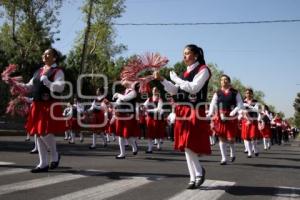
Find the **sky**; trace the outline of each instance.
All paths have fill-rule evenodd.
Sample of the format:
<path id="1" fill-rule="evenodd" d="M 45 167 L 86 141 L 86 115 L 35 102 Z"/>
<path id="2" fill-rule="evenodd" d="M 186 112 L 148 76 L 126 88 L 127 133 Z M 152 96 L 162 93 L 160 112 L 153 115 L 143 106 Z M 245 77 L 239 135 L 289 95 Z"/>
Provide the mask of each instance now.
<path id="1" fill-rule="evenodd" d="M 265 96 L 264 100 L 268 104 L 274 105 L 278 111 L 284 112 L 286 117 L 292 117 L 294 113 L 293 103 L 300 88 L 300 22 L 294 23 L 249 24 L 231 25 L 209 25 L 187 26 L 115 26 L 116 34 L 116 44 L 122 43 L 129 49 L 118 56 L 129 56 L 135 54 L 142 54 L 146 52 L 157 52 L 169 58 L 171 64 L 181 61 L 184 46 L 191 43 L 201 46 L 204 50 L 206 62 L 215 64 L 228 75 L 239 80 L 245 85 L 264 92 Z M 125 0 L 126 9 L 121 18 L 117 19 L 116 23 L 177 23 L 200 22 L 256 21 L 288 19 L 300 19 L 300 0 L 187 0 Z M 80 10 L 83 0 L 67 0 L 61 11 L 60 40 L 53 45 L 65 54 L 69 52 L 77 35 L 85 27 Z"/>

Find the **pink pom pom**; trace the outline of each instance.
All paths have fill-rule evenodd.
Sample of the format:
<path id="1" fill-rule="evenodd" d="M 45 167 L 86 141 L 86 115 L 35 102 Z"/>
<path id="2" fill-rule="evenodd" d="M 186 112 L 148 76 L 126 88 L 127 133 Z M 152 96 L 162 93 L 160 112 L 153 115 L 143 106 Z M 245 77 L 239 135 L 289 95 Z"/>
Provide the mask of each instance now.
<path id="1" fill-rule="evenodd" d="M 154 79 L 155 78 L 151 75 L 144 76 L 142 75 L 146 72 L 152 72 L 160 69 L 168 63 L 168 59 L 166 57 L 162 57 L 159 53 L 146 53 L 143 55 L 137 56 L 129 60 L 127 64 L 124 66 L 120 76 L 121 80 L 136 81 L 140 82 L 140 92 L 146 92 L 149 90 L 147 86 L 150 81 Z"/>

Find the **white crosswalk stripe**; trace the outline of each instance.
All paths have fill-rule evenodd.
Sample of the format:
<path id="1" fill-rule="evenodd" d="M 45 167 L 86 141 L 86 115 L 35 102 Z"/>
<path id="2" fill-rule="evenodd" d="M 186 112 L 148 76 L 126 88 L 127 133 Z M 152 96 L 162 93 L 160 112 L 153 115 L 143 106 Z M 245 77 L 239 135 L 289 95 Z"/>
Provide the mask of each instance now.
<path id="1" fill-rule="evenodd" d="M 292 187 L 287 187 L 279 186 L 281 187 L 276 187 L 278 188 L 278 192 L 274 195 L 276 196 L 271 199 L 273 200 L 287 200 L 300 199 L 300 188 Z"/>
<path id="2" fill-rule="evenodd" d="M 145 186 L 150 183 L 165 178 L 161 176 L 136 176 L 134 177 L 123 177 L 119 180 L 113 180 L 107 183 L 95 186 L 84 189 L 80 189 L 73 192 L 52 198 L 51 200 L 82 200 L 80 199 L 88 200 L 105 199 L 114 197 L 132 190 L 138 190 L 139 187 Z M 45 186 L 52 185 L 78 179 L 100 174 L 107 173 L 107 171 L 95 170 L 89 169 L 91 170 L 76 171 L 76 173 L 72 174 L 54 175 L 50 174 L 46 177 L 13 183 L 5 185 L 0 185 L 0 200 L 2 195 L 8 194 L 25 190 L 33 189 Z M 231 182 L 216 180 L 206 180 L 200 189 L 190 190 L 184 189 L 178 193 L 166 199 L 169 200 L 217 200 L 223 195 L 227 189 L 236 184 L 235 182 Z M 276 200 L 291 200 L 300 198 L 300 188 L 279 186 L 281 187 L 277 187 L 277 192 L 269 199 Z M 19 168 L 13 168 L 11 169 L 0 170 L 0 176 L 6 176 L 29 172 L 29 169 Z"/>
<path id="3" fill-rule="evenodd" d="M 0 176 L 10 175 L 22 173 L 27 172 L 29 172 L 29 169 L 16 168 L 12 168 L 14 169 L 11 169 L 0 171 Z"/>
<path id="4" fill-rule="evenodd" d="M 3 165 L 14 165 L 16 163 L 8 162 L 0 161 L 0 166 Z"/>
<path id="5" fill-rule="evenodd" d="M 207 199 L 211 200 L 215 200 L 222 196 L 225 192 L 225 188 L 228 187 L 229 187 L 235 184 L 234 182 L 230 182 L 214 180 L 206 180 L 202 186 L 201 185 L 201 189 L 191 190 L 185 190 L 182 192 L 175 195 L 168 200 L 207 200 Z"/>
<path id="6" fill-rule="evenodd" d="M 146 177 L 134 177 L 132 178 L 126 179 L 118 181 L 115 181 L 94 187 L 82 190 L 72 193 L 61 196 L 51 199 L 52 200 L 82 200 L 80 199 L 89 200 L 99 200 L 104 199 L 115 196 L 122 193 L 135 188 L 139 187 L 153 181 Z"/>
<path id="7" fill-rule="evenodd" d="M 9 184 L 0 186 L 0 195 L 6 194 L 14 192 L 23 190 L 32 189 L 45 186 L 62 182 L 67 181 L 78 179 L 86 176 L 81 175 L 73 174 L 72 174 L 67 174 L 65 175 L 51 176 L 38 179 L 28 180 L 30 181 L 24 181 L 16 183 Z"/>

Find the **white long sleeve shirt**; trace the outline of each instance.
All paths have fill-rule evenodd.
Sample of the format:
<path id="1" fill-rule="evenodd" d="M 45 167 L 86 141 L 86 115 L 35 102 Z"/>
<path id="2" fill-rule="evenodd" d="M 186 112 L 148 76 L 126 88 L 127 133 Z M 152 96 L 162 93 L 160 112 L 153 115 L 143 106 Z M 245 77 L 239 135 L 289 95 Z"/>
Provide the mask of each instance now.
<path id="1" fill-rule="evenodd" d="M 118 97 L 116 101 L 116 104 L 120 104 L 122 102 L 127 102 L 137 97 L 137 92 L 133 89 L 126 89 L 125 92 L 125 94 L 118 94 Z"/>
<path id="2" fill-rule="evenodd" d="M 210 104 L 209 110 L 207 116 L 213 116 L 213 115 L 217 110 L 218 106 L 217 103 L 218 101 L 218 97 L 217 93 L 214 93 L 213 97 Z M 239 112 L 238 111 L 242 109 L 243 107 L 243 101 L 241 96 L 239 92 L 238 94 L 237 92 L 236 99 L 237 106 L 232 110 L 230 115 L 234 116 L 235 115 Z"/>
<path id="3" fill-rule="evenodd" d="M 106 109 L 107 108 L 105 103 L 103 102 L 99 103 L 101 102 L 97 102 L 103 99 L 98 99 L 98 101 L 94 100 L 91 105 L 89 109 L 88 108 L 87 112 L 91 112 L 95 110 L 100 110 L 105 111 Z"/>
<path id="4" fill-rule="evenodd" d="M 152 109 L 147 109 L 147 112 L 155 113 L 156 115 L 156 113 L 163 114 L 163 108 L 162 110 L 163 104 L 163 102 L 161 98 L 159 98 L 157 107 Z M 143 106 L 144 105 L 146 109 L 147 107 L 154 104 L 154 102 L 150 102 L 150 98 L 149 98 L 144 102 Z"/>
<path id="5" fill-rule="evenodd" d="M 43 81 L 44 85 L 48 87 L 52 92 L 57 92 L 61 93 L 64 89 L 65 82 L 64 81 L 64 74 L 62 70 L 58 70 L 54 76 L 53 82 L 48 79 L 46 79 Z M 22 85 L 30 90 L 32 90 L 33 86 L 33 78 L 31 78 L 31 80 L 27 83 Z M 53 68 L 57 67 L 57 65 L 55 62 L 54 64 L 50 66 Z"/>
<path id="6" fill-rule="evenodd" d="M 189 81 L 182 80 L 180 85 L 177 84 L 173 84 L 172 82 L 165 79 L 161 82 L 164 87 L 165 91 L 172 95 L 176 95 L 178 91 L 178 87 L 179 88 L 191 94 L 195 94 L 199 92 L 205 84 L 208 79 L 209 79 L 210 75 L 209 70 L 206 68 L 203 69 L 197 73 L 191 82 Z M 195 69 L 199 64 L 198 62 L 197 62 L 192 65 L 187 67 L 187 72 L 189 72 Z"/>

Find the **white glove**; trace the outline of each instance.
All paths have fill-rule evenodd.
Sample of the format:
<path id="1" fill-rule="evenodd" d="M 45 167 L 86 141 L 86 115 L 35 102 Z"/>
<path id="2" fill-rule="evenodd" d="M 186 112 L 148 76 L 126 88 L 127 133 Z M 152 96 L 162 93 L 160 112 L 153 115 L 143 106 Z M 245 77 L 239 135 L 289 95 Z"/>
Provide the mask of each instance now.
<path id="1" fill-rule="evenodd" d="M 45 86 L 49 86 L 50 84 L 51 83 L 46 75 L 42 75 L 40 78 L 40 82 L 41 80 Z"/>
<path id="2" fill-rule="evenodd" d="M 184 80 L 180 79 L 174 71 L 170 71 L 170 79 L 176 84 L 180 85 L 183 81 Z"/>
<path id="3" fill-rule="evenodd" d="M 45 75 L 43 75 L 40 77 L 40 81 L 44 81 L 45 80 L 49 78 Z"/>
<path id="4" fill-rule="evenodd" d="M 211 120 L 212 118 L 212 114 L 207 113 L 206 116 L 206 120 Z"/>
<path id="5" fill-rule="evenodd" d="M 234 110 L 230 112 L 229 116 L 232 117 L 236 115 L 236 114 L 235 110 Z"/>
<path id="6" fill-rule="evenodd" d="M 33 102 L 33 98 L 25 97 L 24 96 L 26 103 L 32 103 Z"/>
<path id="7" fill-rule="evenodd" d="M 114 100 L 119 98 L 119 93 L 115 93 L 112 98 Z"/>

